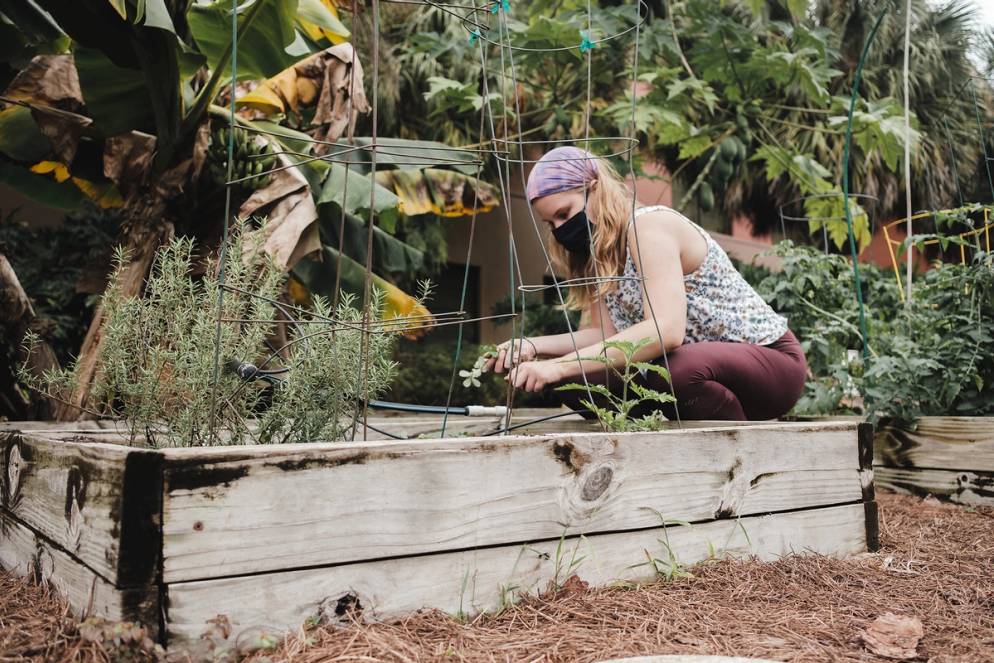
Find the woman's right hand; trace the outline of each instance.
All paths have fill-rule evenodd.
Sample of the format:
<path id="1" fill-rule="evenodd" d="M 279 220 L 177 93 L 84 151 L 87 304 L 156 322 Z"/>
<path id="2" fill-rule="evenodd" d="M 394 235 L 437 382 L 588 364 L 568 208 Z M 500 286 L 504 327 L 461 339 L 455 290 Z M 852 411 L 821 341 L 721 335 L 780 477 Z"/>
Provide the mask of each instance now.
<path id="1" fill-rule="evenodd" d="M 511 369 L 515 365 L 537 359 L 538 355 L 536 346 L 532 341 L 526 338 L 521 339 L 515 338 L 498 345 L 496 356 L 488 359 L 483 368 L 484 372 L 492 370 L 499 374 Z"/>

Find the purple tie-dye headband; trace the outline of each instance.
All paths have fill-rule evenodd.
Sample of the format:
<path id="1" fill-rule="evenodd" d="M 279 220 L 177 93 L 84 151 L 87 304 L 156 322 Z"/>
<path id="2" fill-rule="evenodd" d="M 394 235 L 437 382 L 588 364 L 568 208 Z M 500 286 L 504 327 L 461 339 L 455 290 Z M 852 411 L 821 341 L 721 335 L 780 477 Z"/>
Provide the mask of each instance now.
<path id="1" fill-rule="evenodd" d="M 558 147 L 548 152 L 537 161 L 528 178 L 526 189 L 526 194 L 530 203 L 540 197 L 563 191 L 582 187 L 598 176 L 597 157 L 589 152 L 575 147 Z"/>

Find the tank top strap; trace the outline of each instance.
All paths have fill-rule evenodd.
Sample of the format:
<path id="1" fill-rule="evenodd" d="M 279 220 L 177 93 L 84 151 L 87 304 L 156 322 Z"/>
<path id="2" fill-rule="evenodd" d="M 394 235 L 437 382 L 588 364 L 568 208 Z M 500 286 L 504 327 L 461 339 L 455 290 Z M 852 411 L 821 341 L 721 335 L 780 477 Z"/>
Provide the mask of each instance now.
<path id="1" fill-rule="evenodd" d="M 667 211 L 672 212 L 682 218 L 699 232 L 709 246 L 713 240 L 707 232 L 699 225 L 680 212 L 666 205 L 659 204 L 637 208 L 629 222 L 629 228 L 633 225 L 636 218 L 644 213 L 654 211 Z"/>

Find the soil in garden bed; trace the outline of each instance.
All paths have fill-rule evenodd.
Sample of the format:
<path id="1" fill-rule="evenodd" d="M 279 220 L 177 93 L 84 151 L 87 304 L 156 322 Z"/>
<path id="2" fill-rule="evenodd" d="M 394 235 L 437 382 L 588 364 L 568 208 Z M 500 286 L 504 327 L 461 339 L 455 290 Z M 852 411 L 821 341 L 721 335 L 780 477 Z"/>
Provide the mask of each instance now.
<path id="1" fill-rule="evenodd" d="M 436 612 L 419 613 L 399 623 L 315 628 L 292 637 L 274 649 L 257 653 L 271 660 L 301 663 L 336 660 L 431 661 L 595 661 L 614 657 L 664 653 L 745 655 L 784 661 L 887 661 L 868 651 L 860 636 L 872 621 L 887 612 L 920 619 L 925 633 L 917 647 L 918 661 L 992 661 L 994 649 L 994 508 L 970 509 L 912 497 L 879 494 L 882 550 L 848 560 L 798 556 L 767 564 L 727 561 L 709 563 L 689 569 L 695 577 L 631 589 L 588 590 L 574 585 L 558 594 L 526 601 L 498 615 L 480 617 L 466 624 Z M 102 645 L 81 641 L 77 624 L 65 616 L 63 604 L 38 587 L 0 574 L 0 661 L 113 661 Z"/>

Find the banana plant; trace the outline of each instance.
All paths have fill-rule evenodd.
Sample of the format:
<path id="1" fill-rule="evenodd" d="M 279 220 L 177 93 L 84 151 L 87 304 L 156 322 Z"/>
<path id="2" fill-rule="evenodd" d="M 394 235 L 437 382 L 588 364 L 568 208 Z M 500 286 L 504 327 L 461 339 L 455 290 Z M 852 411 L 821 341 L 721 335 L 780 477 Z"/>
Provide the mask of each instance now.
<path id="1" fill-rule="evenodd" d="M 26 26 L 20 42 L 35 47 L 34 58 L 0 58 L 0 64 L 16 73 L 0 97 L 0 181 L 39 201 L 70 211 L 88 203 L 122 207 L 123 229 L 118 241 L 130 255 L 128 265 L 117 273 L 117 290 L 127 296 L 138 295 L 157 249 L 174 232 L 215 239 L 223 214 L 217 204 L 221 172 L 227 175 L 227 139 L 236 144 L 232 169 L 246 185 L 232 188 L 232 209 L 241 217 L 265 217 L 263 249 L 288 270 L 305 260 L 326 267 L 333 259 L 363 264 L 356 238 L 367 234 L 370 217 L 374 217 L 374 269 L 391 302 L 389 314 L 411 314 L 413 299 L 389 283 L 397 271 L 418 270 L 425 256 L 391 235 L 398 218 L 416 209 L 448 215 L 491 207 L 497 200 L 492 188 L 474 179 L 470 156 L 460 165 L 441 144 L 377 140 L 407 159 L 378 154 L 377 171 L 403 170 L 401 177 L 370 173 L 369 150 L 359 149 L 348 168 L 320 154 L 338 141 L 349 148 L 369 146 L 369 139 L 352 138 L 357 118 L 370 109 L 363 90 L 362 69 L 334 0 L 264 0 L 201 2 L 182 0 L 12 0 L 0 8 L 0 28 Z M 80 382 L 73 405 L 82 407 L 99 360 L 102 316 L 99 308 L 80 354 Z M 309 279 L 303 266 L 295 272 L 309 295 L 331 295 L 324 280 Z M 411 164 L 433 150 L 446 156 L 446 167 L 429 169 Z M 335 285 L 356 290 L 355 269 L 336 268 Z M 231 122 L 227 102 L 235 95 L 237 133 L 220 131 Z"/>

